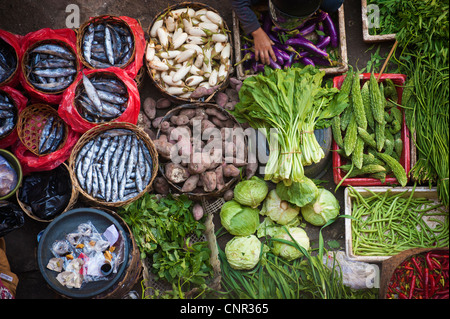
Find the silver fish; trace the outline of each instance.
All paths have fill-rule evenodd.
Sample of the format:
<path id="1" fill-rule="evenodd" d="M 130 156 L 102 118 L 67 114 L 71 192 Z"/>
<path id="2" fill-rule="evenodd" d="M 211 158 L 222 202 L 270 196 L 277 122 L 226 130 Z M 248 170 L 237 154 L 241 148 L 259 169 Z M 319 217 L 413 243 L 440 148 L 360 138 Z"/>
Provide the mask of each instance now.
<path id="1" fill-rule="evenodd" d="M 91 165 L 89 165 L 87 169 L 86 176 L 86 187 L 85 189 L 88 194 L 91 194 L 92 190 L 93 182 L 92 184 L 93 174 L 93 166 Z"/>
<path id="2" fill-rule="evenodd" d="M 45 44 L 39 46 L 35 48 L 30 52 L 35 53 L 41 53 L 48 54 L 54 56 L 58 56 L 68 60 L 75 60 L 75 58 L 74 54 L 65 48 L 59 45 L 55 44 Z"/>
<path id="3" fill-rule="evenodd" d="M 95 107 L 99 110 L 103 109 L 102 108 L 102 104 L 96 89 L 90 81 L 88 77 L 83 73 L 83 85 L 87 94 L 89 98 L 92 102 Z"/>
<path id="4" fill-rule="evenodd" d="M 91 51 L 92 43 L 94 39 L 94 26 L 95 25 L 91 24 L 88 26 L 88 30 L 84 37 L 83 46 L 83 55 L 86 61 L 90 64 L 91 58 Z"/>
<path id="5" fill-rule="evenodd" d="M 39 148 L 38 148 L 40 153 L 42 153 L 42 151 L 47 140 L 50 134 L 55 118 L 53 116 L 49 116 L 51 117 L 48 117 L 45 123 L 42 131 L 40 137 Z"/>
<path id="6" fill-rule="evenodd" d="M 105 200 L 109 202 L 110 200 L 111 202 L 112 185 L 112 181 L 111 177 L 109 173 L 107 173 L 105 180 Z"/>
<path id="7" fill-rule="evenodd" d="M 121 96 L 113 93 L 101 90 L 97 90 L 98 95 L 100 99 L 108 102 L 118 104 L 122 104 L 126 102 L 127 100 L 127 98 Z"/>
<path id="8" fill-rule="evenodd" d="M 111 34 L 109 28 L 105 27 L 105 47 L 106 53 L 108 60 L 111 65 L 114 65 L 114 54 L 113 52 Z"/>
<path id="9" fill-rule="evenodd" d="M 108 146 L 108 148 L 105 153 L 104 157 L 102 161 L 102 174 L 103 176 L 107 176 L 109 171 L 109 168 L 110 160 L 114 152 L 117 148 L 118 143 L 119 139 L 119 136 L 114 136 L 110 146 Z M 108 133 L 110 131 L 109 129 Z"/>
<path id="10" fill-rule="evenodd" d="M 93 164 L 92 166 L 91 164 L 92 176 L 92 186 L 91 195 L 94 197 L 96 197 L 99 190 L 98 185 L 97 165 L 98 164 Z"/>
<path id="11" fill-rule="evenodd" d="M 96 172 L 98 180 L 98 184 L 99 192 L 103 197 L 105 199 L 106 191 L 105 179 L 101 172 L 100 165 L 96 165 Z"/>

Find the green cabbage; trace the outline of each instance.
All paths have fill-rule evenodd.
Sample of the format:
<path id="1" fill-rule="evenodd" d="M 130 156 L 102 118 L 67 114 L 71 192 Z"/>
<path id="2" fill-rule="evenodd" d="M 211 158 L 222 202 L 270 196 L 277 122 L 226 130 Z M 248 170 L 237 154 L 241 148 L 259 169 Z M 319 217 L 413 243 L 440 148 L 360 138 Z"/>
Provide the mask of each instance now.
<path id="1" fill-rule="evenodd" d="M 299 207 L 302 207 L 314 201 L 317 197 L 319 192 L 317 187 L 315 183 L 310 179 L 305 176 L 300 182 L 293 182 L 291 185 L 287 186 L 283 183 L 278 183 L 276 187 L 276 191 L 278 195 L 281 199 L 289 202 Z"/>
<path id="2" fill-rule="evenodd" d="M 245 206 L 243 206 L 234 200 L 232 200 L 225 203 L 222 207 L 220 212 L 221 224 L 229 233 L 233 235 L 246 236 L 255 233 L 256 229 L 259 224 L 259 210 L 255 209 Z"/>
<path id="3" fill-rule="evenodd" d="M 309 204 L 301 208 L 301 212 L 304 219 L 308 222 L 316 226 L 322 226 L 330 220 L 338 216 L 339 215 L 340 207 L 339 203 L 335 196 L 329 191 L 323 188 L 319 190 L 319 194 L 315 202 Z"/>
<path id="4" fill-rule="evenodd" d="M 250 235 L 248 236 L 234 236 L 231 240 L 227 242 L 225 249 L 226 257 L 231 267 L 235 269 L 242 270 L 247 270 L 251 269 L 255 267 L 259 261 L 261 252 L 261 246 L 262 244 L 255 235 Z"/>
<path id="5" fill-rule="evenodd" d="M 296 217 L 297 217 L 300 212 L 300 208 L 296 206 L 291 205 L 286 201 L 281 199 L 277 194 L 276 190 L 271 190 L 268 195 L 264 201 L 260 214 L 264 216 L 268 216 L 271 219 L 279 224 L 286 225 Z"/>
<path id="6" fill-rule="evenodd" d="M 258 207 L 259 205 L 265 198 L 268 193 L 268 187 L 265 181 L 257 176 L 253 176 L 253 177 L 247 180 L 242 181 L 237 184 L 234 190 L 234 199 L 241 204 L 247 206 L 254 208 Z"/>
<path id="7" fill-rule="evenodd" d="M 309 238 L 305 230 L 299 227 L 280 227 L 280 229 L 273 238 L 287 241 L 292 242 L 291 235 L 299 246 L 303 247 L 305 250 L 309 250 L 310 246 Z M 274 240 L 273 243 L 273 253 L 286 259 L 290 261 L 303 256 L 303 253 L 298 249 L 292 245 L 281 242 Z M 285 231 L 288 230 L 289 234 Z"/>

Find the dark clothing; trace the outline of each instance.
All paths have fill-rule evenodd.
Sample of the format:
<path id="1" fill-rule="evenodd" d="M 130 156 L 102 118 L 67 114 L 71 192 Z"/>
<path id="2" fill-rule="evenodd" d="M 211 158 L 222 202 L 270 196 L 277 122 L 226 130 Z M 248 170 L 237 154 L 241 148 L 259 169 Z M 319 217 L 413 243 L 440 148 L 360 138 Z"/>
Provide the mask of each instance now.
<path id="1" fill-rule="evenodd" d="M 252 11 L 251 6 L 267 0 L 230 0 L 232 7 L 238 18 L 245 33 L 245 34 L 249 34 L 256 30 L 261 26 L 254 12 Z M 322 0 L 321 9 L 329 13 L 336 12 L 345 0 Z"/>

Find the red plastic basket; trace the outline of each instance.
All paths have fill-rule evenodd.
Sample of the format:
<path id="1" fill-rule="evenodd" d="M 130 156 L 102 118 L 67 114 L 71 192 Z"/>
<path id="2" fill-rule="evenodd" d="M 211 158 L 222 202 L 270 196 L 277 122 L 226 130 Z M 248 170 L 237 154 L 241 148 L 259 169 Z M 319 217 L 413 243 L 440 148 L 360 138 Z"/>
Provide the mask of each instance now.
<path id="1" fill-rule="evenodd" d="M 367 177 L 357 177 L 347 178 L 342 182 L 341 186 L 382 186 L 399 184 L 395 176 L 388 175 L 383 184 L 379 179 Z M 403 148 L 401 157 L 399 162 L 405 170 L 409 183 L 410 159 L 410 132 L 405 123 L 405 115 L 402 109 L 401 109 L 403 116 L 403 120 L 401 132 L 401 135 L 403 143 Z M 333 150 L 332 154 L 333 174 L 335 184 L 339 184 L 346 175 L 339 167 L 345 164 L 346 160 L 339 155 L 336 151 L 340 148 L 333 139 L 332 149 Z M 400 74 L 382 74 L 379 81 L 382 82 L 386 79 L 391 79 L 396 85 L 398 96 L 398 104 L 401 104 L 403 89 L 404 84 L 406 80 L 406 75 Z M 346 75 L 341 76 L 334 77 L 333 82 L 333 86 L 340 89 Z M 360 75 L 361 79 L 361 86 L 370 79 L 370 73 L 364 73 Z M 376 79 L 379 74 L 375 74 Z"/>

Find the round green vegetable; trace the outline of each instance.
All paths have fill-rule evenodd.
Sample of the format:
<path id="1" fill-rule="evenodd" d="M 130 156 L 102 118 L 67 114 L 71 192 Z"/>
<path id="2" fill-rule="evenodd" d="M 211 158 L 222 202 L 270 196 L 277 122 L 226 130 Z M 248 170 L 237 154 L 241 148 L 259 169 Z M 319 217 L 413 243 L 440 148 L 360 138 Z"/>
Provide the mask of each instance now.
<path id="1" fill-rule="evenodd" d="M 305 230 L 299 227 L 287 227 L 286 229 L 283 227 L 278 232 L 274 237 L 274 238 L 292 242 L 291 235 L 298 244 L 306 250 L 309 250 L 310 246 L 309 238 Z M 300 250 L 293 246 L 289 244 L 284 243 L 277 241 L 273 241 L 273 253 L 286 259 L 290 261 L 298 258 L 304 255 Z M 289 234 L 285 231 L 288 230 Z"/>
<path id="2" fill-rule="evenodd" d="M 309 204 L 301 208 L 301 212 L 304 219 L 308 222 L 315 226 L 322 226 L 330 220 L 338 216 L 339 215 L 340 207 L 339 203 L 335 196 L 329 191 L 323 188 L 319 190 L 318 196 L 314 202 Z"/>
<path id="3" fill-rule="evenodd" d="M 272 220 L 280 224 L 285 225 L 298 216 L 300 212 L 300 208 L 294 205 L 289 204 L 289 202 L 282 200 L 278 195 L 275 189 L 270 191 L 263 204 L 260 214 L 268 216 Z"/>
<path id="4" fill-rule="evenodd" d="M 239 203 L 243 205 L 248 206 L 255 208 L 263 201 L 268 193 L 268 187 L 265 181 L 257 176 L 253 176 L 253 177 L 247 180 L 242 181 L 237 184 L 234 190 L 234 199 Z"/>
<path id="5" fill-rule="evenodd" d="M 239 203 L 234 200 L 232 200 L 225 203 L 222 207 L 220 213 L 221 223 L 226 230 L 232 235 L 245 236 L 255 233 L 256 229 L 259 224 L 259 210 L 255 209 L 245 206 L 240 205 Z"/>
<path id="6" fill-rule="evenodd" d="M 226 244 L 225 251 L 226 257 L 231 267 L 235 269 L 242 270 L 248 270 L 254 268 L 257 264 L 259 262 L 262 244 L 255 235 L 250 235 L 248 236 L 237 236 L 233 238 Z"/>

